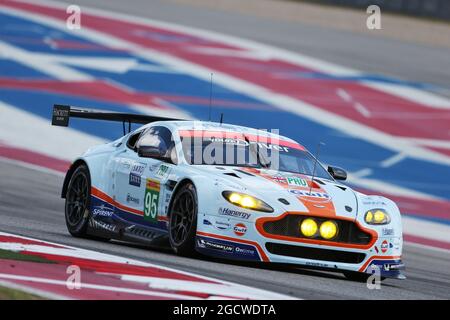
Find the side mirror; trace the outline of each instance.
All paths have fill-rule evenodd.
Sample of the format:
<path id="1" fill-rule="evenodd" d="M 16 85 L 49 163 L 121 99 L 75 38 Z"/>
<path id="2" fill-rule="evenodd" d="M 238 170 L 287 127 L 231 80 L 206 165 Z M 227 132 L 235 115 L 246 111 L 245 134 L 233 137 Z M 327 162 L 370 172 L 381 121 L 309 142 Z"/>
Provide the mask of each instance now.
<path id="1" fill-rule="evenodd" d="M 136 149 L 139 157 L 150 158 L 159 159 L 159 160 L 171 163 L 172 162 L 170 158 L 171 157 L 166 157 L 159 148 L 152 146 L 148 146 L 142 145 L 144 146 L 140 146 Z"/>
<path id="2" fill-rule="evenodd" d="M 345 170 L 341 168 L 338 167 L 328 166 L 328 171 L 334 179 L 339 180 L 346 180 L 347 178 L 347 174 Z"/>

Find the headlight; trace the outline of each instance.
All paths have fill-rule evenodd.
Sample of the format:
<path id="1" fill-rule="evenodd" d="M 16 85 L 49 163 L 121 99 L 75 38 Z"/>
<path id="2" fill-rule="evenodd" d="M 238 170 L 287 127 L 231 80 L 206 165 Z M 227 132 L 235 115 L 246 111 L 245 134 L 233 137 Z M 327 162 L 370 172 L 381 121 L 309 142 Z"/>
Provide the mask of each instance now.
<path id="1" fill-rule="evenodd" d="M 332 239 L 337 235 L 338 231 L 337 223 L 333 221 L 329 220 L 324 222 L 323 222 L 320 227 L 320 234 L 322 237 L 323 238 L 328 240 Z"/>
<path id="2" fill-rule="evenodd" d="M 249 195 L 236 192 L 229 191 L 225 191 L 221 193 L 225 199 L 231 203 L 238 206 L 248 209 L 265 212 L 274 212 L 273 208 L 261 200 L 258 199 Z"/>
<path id="3" fill-rule="evenodd" d="M 315 220 L 311 218 L 307 218 L 301 222 L 300 229 L 301 233 L 305 236 L 308 237 L 312 237 L 316 235 L 318 228 L 318 226 Z"/>
<path id="4" fill-rule="evenodd" d="M 377 225 L 381 225 L 390 223 L 391 219 L 388 213 L 383 209 L 373 209 L 368 211 L 367 211 L 365 215 L 365 222 L 368 224 Z"/>

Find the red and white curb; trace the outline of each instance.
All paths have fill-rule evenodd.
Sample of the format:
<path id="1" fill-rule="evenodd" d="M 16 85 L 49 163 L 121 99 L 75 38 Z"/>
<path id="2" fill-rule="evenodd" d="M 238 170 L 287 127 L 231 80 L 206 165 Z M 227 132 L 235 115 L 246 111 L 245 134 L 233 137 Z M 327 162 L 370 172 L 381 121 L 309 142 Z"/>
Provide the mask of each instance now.
<path id="1" fill-rule="evenodd" d="M 264 290 L 216 279 L 140 261 L 109 254 L 63 245 L 7 233 L 0 232 L 0 250 L 19 253 L 24 256 L 19 260 L 4 259 L 0 257 L 0 284 L 10 287 L 27 291 L 47 298 L 66 299 L 186 299 L 192 300 L 210 299 L 292 299 L 292 297 Z M 39 262 L 34 261 L 39 258 Z"/>

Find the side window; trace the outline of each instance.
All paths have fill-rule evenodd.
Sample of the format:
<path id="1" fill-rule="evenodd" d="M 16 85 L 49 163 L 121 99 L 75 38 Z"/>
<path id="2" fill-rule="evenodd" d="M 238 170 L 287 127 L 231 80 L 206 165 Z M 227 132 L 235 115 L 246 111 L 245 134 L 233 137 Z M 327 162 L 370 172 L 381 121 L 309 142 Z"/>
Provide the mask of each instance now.
<path id="1" fill-rule="evenodd" d="M 170 152 L 172 151 L 174 144 L 171 131 L 167 127 L 157 126 L 155 127 L 151 127 L 146 130 L 139 138 L 135 147 L 144 146 L 154 147 L 160 150 L 160 155 L 170 156 Z"/>
<path id="2" fill-rule="evenodd" d="M 137 140 L 138 140 L 143 131 L 142 130 L 135 133 L 134 133 L 128 138 L 127 143 L 127 147 L 133 150 L 135 150 Z"/>

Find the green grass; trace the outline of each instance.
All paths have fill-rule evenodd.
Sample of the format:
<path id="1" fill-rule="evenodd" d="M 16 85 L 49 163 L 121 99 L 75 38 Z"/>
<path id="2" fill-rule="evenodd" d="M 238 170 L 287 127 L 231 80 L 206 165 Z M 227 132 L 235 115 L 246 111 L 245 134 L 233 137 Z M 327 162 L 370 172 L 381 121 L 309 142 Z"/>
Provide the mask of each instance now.
<path id="1" fill-rule="evenodd" d="M 1 286 L 0 287 L 0 300 L 44 300 L 44 298 L 19 290 L 9 288 Z"/>
<path id="2" fill-rule="evenodd" d="M 44 258 L 35 255 L 23 254 L 19 252 L 12 251 L 0 249 L 0 259 L 16 260 L 21 261 L 35 262 L 44 263 L 53 263 L 53 262 Z"/>

